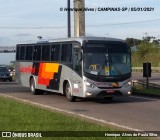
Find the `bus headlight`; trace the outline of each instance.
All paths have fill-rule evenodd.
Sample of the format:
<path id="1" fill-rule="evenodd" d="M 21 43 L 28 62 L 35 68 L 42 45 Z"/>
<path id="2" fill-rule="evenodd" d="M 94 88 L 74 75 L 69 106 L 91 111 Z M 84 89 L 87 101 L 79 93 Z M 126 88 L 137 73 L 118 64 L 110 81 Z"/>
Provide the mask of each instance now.
<path id="1" fill-rule="evenodd" d="M 128 85 L 131 86 L 132 84 L 131 80 L 130 82 L 129 80 Z"/>
<path id="2" fill-rule="evenodd" d="M 132 86 L 132 81 L 128 80 L 130 81 L 124 83 L 124 86 L 127 87 Z"/>
<path id="3" fill-rule="evenodd" d="M 85 81 L 86 86 L 93 88 L 95 88 L 95 85 L 87 81 Z"/>

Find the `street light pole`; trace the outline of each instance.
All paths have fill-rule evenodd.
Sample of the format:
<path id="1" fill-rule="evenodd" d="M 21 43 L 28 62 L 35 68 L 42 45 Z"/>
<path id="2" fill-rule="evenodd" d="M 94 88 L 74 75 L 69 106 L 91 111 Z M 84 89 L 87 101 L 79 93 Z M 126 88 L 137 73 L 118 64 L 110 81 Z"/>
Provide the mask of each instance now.
<path id="1" fill-rule="evenodd" d="M 71 20 L 70 7 L 70 0 L 68 0 L 67 6 L 68 8 L 68 13 L 67 11 L 68 17 L 68 38 L 71 37 L 71 21 L 69 20 Z"/>

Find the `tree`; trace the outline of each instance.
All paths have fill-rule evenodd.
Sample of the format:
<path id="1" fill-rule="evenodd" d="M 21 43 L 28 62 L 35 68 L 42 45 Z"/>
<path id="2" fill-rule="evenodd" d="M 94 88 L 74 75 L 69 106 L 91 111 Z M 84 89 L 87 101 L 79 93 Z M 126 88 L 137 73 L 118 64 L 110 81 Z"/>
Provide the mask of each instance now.
<path id="1" fill-rule="evenodd" d="M 141 42 L 141 40 L 132 38 L 126 38 L 126 43 L 127 41 L 128 46 L 132 47 L 136 45 L 139 45 Z"/>
<path id="2" fill-rule="evenodd" d="M 159 46 L 160 44 L 160 39 L 155 38 L 157 37 L 151 36 L 145 36 L 147 37 L 143 37 L 143 41 L 149 42 Z"/>
<path id="3" fill-rule="evenodd" d="M 144 58 L 147 53 L 149 53 L 150 49 L 150 44 L 147 42 L 142 42 L 138 47 L 138 51 L 137 51 L 139 55 L 141 58 L 141 59 L 145 59 Z"/>
<path id="4" fill-rule="evenodd" d="M 136 46 L 136 50 L 134 51 L 132 51 L 132 66 L 134 66 L 138 67 L 138 66 L 142 67 L 143 63 L 148 61 L 148 62 L 152 63 L 152 66 L 157 67 L 160 65 L 160 61 L 159 63 L 160 57 L 160 39 L 155 38 L 157 37 L 151 36 L 146 36 L 145 38 L 144 36 L 142 40 L 140 40 L 132 38 L 127 38 L 126 40 L 127 44 L 131 47 Z"/>

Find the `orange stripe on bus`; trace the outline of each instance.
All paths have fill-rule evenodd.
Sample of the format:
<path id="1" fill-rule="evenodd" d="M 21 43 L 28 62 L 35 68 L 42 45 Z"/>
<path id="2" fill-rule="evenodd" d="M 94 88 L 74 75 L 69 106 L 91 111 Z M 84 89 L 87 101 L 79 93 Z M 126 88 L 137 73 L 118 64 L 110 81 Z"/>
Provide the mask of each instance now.
<path id="1" fill-rule="evenodd" d="M 49 85 L 49 81 L 52 79 L 54 79 L 54 74 L 57 73 L 58 73 L 59 65 L 60 64 L 54 63 L 40 63 L 40 65 L 38 77 L 38 84 L 48 85 L 47 86 Z"/>

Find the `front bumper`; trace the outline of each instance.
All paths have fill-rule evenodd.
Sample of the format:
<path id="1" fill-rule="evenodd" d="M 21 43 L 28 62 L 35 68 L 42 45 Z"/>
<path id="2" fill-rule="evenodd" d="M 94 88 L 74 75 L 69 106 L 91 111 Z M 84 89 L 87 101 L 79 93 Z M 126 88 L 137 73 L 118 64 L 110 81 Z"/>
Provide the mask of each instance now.
<path id="1" fill-rule="evenodd" d="M 8 80 L 12 79 L 12 76 L 0 76 L 0 79 L 3 80 Z"/>
<path id="2" fill-rule="evenodd" d="M 125 87 L 125 86 L 117 88 L 102 88 L 104 89 L 96 87 L 95 88 L 87 87 L 87 85 L 84 92 L 86 93 L 84 94 L 86 98 L 89 97 L 112 97 L 116 96 L 129 95 L 132 93 L 132 86 Z"/>

